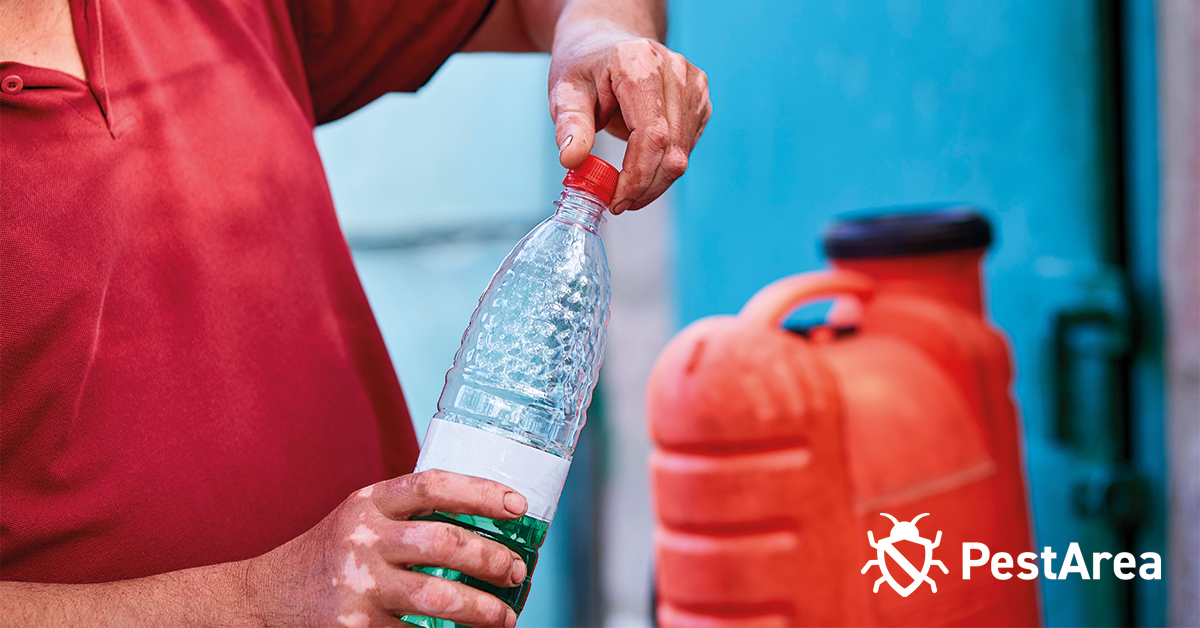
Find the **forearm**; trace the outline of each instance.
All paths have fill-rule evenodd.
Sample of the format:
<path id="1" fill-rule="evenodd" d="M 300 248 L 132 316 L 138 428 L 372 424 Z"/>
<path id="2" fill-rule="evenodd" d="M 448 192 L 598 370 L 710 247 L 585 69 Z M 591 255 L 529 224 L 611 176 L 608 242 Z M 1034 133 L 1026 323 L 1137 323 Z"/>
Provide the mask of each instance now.
<path id="1" fill-rule="evenodd" d="M 643 37 L 663 41 L 666 33 L 666 14 L 663 0 L 495 0 L 487 19 L 460 51 L 467 52 L 554 52 L 576 44 L 590 36 L 606 36 L 617 35 Z"/>
<path id="2" fill-rule="evenodd" d="M 246 563 L 226 563 L 119 582 L 80 585 L 0 582 L 0 624 L 13 627 L 142 626 L 170 626 L 209 627 L 246 626 L 255 624 L 246 602 L 244 570 Z"/>
<path id="3" fill-rule="evenodd" d="M 517 9 L 529 39 L 541 51 L 553 51 L 558 46 L 592 34 L 607 31 L 618 31 L 632 35 L 663 41 L 666 35 L 666 11 L 662 0 L 517 0 Z"/>

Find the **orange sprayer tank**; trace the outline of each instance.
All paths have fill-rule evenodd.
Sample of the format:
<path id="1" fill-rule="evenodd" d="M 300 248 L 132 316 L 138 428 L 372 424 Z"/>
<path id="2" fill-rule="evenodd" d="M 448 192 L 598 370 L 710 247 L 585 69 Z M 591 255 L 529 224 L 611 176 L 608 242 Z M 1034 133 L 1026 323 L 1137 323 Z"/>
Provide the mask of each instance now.
<path id="1" fill-rule="evenodd" d="M 656 447 L 650 462 L 657 521 L 656 560 L 657 615 L 662 626 L 939 625 L 1038 625 L 1036 580 L 994 579 L 988 564 L 973 568 L 971 579 L 962 579 L 962 543 L 975 541 L 1014 556 L 1032 550 L 1017 415 L 1009 390 L 1012 374 L 1006 340 L 984 319 L 979 262 L 991 236 L 986 220 L 970 209 L 952 208 L 934 213 L 899 215 L 839 222 L 824 242 L 834 269 L 784 278 L 764 288 L 737 315 L 702 318 L 679 333 L 662 353 L 651 376 L 647 394 L 650 427 Z M 882 512 L 902 522 L 930 513 L 916 523 L 929 541 L 941 530 L 940 544 L 931 554 L 949 570 L 929 569 L 938 590 L 921 583 L 905 598 L 886 583 L 871 591 L 882 570 L 865 564 L 878 558 L 867 533 L 880 542 L 894 525 Z M 782 329 L 783 321 L 799 306 L 820 299 L 836 300 L 825 323 L 799 332 Z M 920 571 L 925 548 L 901 541 L 895 547 Z M 901 588 L 913 581 L 889 555 L 889 569 Z"/>

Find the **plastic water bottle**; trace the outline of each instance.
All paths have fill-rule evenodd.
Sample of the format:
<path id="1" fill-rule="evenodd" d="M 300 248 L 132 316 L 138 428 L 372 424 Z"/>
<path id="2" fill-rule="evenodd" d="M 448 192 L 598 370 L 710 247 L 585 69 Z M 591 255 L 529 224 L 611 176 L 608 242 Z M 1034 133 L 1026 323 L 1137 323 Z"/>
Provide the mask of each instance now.
<path id="1" fill-rule="evenodd" d="M 497 520 L 485 517 L 437 512 L 425 519 L 453 523 L 504 544 L 522 557 L 528 567 L 525 583 L 513 588 L 498 587 L 447 568 L 417 567 L 417 571 L 458 581 L 494 594 L 520 613 L 527 599 L 539 549 L 552 519 L 601 366 L 606 337 L 610 303 L 609 272 L 605 250 L 597 229 L 615 190 L 618 170 L 590 155 L 582 166 L 567 173 L 556 212 L 521 240 L 500 266 L 474 312 L 439 400 L 438 410 L 427 431 L 415 471 L 438 469 L 490 479 L 507 485 L 527 497 L 527 515 L 515 520 Z M 455 627 L 454 621 L 419 616 L 404 616 L 405 621 L 430 628 Z"/>

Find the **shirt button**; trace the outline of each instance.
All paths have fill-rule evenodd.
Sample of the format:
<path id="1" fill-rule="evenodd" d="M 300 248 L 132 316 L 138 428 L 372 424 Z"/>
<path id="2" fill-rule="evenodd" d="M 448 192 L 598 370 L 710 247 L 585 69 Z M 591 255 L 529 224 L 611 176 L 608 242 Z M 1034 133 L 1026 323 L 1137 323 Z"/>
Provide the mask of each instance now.
<path id="1" fill-rule="evenodd" d="M 4 93 L 13 94 L 19 93 L 23 88 L 23 80 L 18 75 L 9 75 L 0 82 L 0 88 Z"/>

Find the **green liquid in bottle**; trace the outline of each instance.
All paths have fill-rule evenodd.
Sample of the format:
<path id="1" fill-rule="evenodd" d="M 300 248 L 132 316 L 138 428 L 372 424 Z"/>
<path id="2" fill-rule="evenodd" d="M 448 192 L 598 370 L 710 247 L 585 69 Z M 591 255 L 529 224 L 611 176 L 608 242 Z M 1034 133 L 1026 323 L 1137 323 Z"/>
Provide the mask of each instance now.
<path id="1" fill-rule="evenodd" d="M 413 567 L 414 571 L 463 583 L 494 595 L 506 603 L 519 615 L 528 597 L 539 548 L 543 543 L 550 523 L 528 516 L 513 520 L 498 520 L 485 517 L 437 512 L 430 515 L 414 519 L 445 522 L 460 526 L 503 544 L 518 554 L 527 565 L 527 574 L 524 583 L 513 587 L 500 587 L 451 569 L 438 567 Z M 461 626 L 454 621 L 417 615 L 405 615 L 400 619 L 411 624 L 425 628 L 455 628 Z"/>

